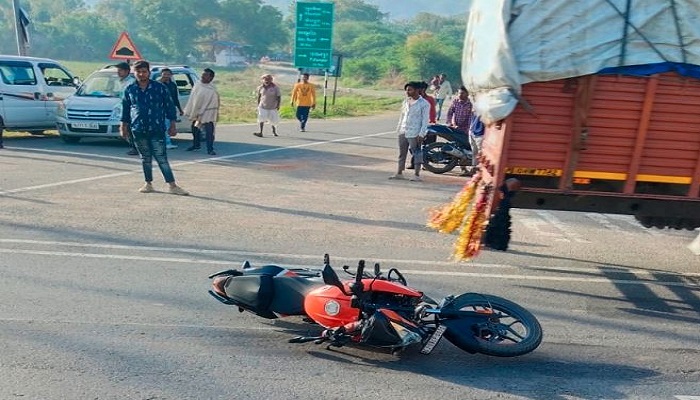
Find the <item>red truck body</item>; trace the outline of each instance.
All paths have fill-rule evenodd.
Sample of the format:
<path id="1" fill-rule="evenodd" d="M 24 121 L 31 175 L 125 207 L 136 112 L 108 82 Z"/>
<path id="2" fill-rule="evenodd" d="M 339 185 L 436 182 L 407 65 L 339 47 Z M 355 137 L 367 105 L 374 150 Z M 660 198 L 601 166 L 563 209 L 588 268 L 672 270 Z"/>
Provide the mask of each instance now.
<path id="1" fill-rule="evenodd" d="M 645 226 L 693 229 L 700 226 L 700 80 L 670 72 L 646 76 L 597 74 L 544 82 L 533 82 L 523 85 L 520 105 L 506 119 L 487 127 L 483 148 L 486 181 L 498 187 L 508 178 L 517 178 L 523 186 L 512 202 L 512 207 L 626 214 L 634 215 Z M 497 196 L 491 207 L 497 206 Z"/>

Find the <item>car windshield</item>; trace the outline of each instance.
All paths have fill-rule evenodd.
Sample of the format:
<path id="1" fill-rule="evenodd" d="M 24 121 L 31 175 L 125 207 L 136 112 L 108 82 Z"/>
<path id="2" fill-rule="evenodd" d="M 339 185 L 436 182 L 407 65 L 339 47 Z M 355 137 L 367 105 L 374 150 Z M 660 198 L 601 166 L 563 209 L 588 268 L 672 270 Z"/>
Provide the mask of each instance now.
<path id="1" fill-rule="evenodd" d="M 94 73 L 85 80 L 77 91 L 76 95 L 88 97 L 120 97 L 126 84 L 133 82 L 133 79 L 127 79 L 122 83 L 115 70 L 113 71 L 102 71 Z"/>

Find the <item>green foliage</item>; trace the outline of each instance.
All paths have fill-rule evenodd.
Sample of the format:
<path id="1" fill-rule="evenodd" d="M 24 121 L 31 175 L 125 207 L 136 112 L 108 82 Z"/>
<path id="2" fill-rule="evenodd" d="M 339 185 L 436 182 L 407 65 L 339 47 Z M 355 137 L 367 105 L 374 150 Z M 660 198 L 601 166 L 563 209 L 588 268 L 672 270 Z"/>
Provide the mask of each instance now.
<path id="1" fill-rule="evenodd" d="M 228 32 L 227 39 L 247 44 L 252 47 L 252 53 L 258 55 L 266 54 L 269 49 L 289 46 L 291 39 L 291 34 L 284 25 L 281 12 L 276 8 L 262 4 L 262 0 L 223 0 L 220 5 L 220 13 L 219 18 L 224 27 L 223 31 Z"/>
<path id="2" fill-rule="evenodd" d="M 187 56 L 191 51 L 193 40 L 201 35 L 202 31 L 198 24 L 199 8 L 206 8 L 216 4 L 214 0 L 137 0 L 134 5 L 139 9 L 140 28 L 138 32 L 140 37 L 150 37 L 164 56 L 168 59 L 186 63 Z"/>
<path id="3" fill-rule="evenodd" d="M 452 49 L 441 41 L 432 33 L 424 32 L 409 37 L 406 42 L 406 49 L 404 63 L 406 67 L 405 73 L 413 80 L 418 79 L 427 81 L 432 76 L 439 73 L 446 73 L 450 79 L 452 83 L 458 83 L 460 75 L 460 63 L 459 52 L 455 53 L 454 48 Z"/>
<path id="4" fill-rule="evenodd" d="M 37 34 L 31 49 L 33 54 L 44 54 L 54 58 L 73 60 L 84 59 L 88 57 L 93 58 L 98 54 L 102 58 L 108 57 L 109 53 L 118 34 L 119 30 L 112 22 L 104 17 L 93 12 L 71 14 L 62 14 L 48 22 L 38 24 L 41 34 Z M 65 30 L 64 26 L 73 26 L 74 29 Z"/>
<path id="5" fill-rule="evenodd" d="M 280 9 L 265 4 L 265 0 L 99 0 L 93 8 L 86 7 L 83 0 L 20 0 L 31 15 L 29 54 L 49 58 L 75 60 L 106 60 L 121 31 L 127 31 L 142 55 L 147 59 L 170 63 L 189 62 L 190 55 L 209 62 L 214 60 L 214 41 L 231 41 L 245 45 L 244 53 L 255 58 L 278 51 L 289 52 L 294 46 L 294 14 L 284 21 Z M 444 17 L 422 12 L 410 21 L 388 21 L 386 14 L 366 0 L 335 0 L 334 49 L 344 57 L 343 81 L 359 85 L 382 85 L 396 87 L 397 82 L 407 79 L 425 79 L 437 73 L 447 73 L 453 83 L 459 83 L 461 50 L 466 20 L 464 16 Z M 16 54 L 11 0 L 0 0 L 0 53 Z M 289 0 L 290 11 L 294 9 L 294 0 Z"/>
<path id="6" fill-rule="evenodd" d="M 373 58 L 361 58 L 349 59 L 344 66 L 344 75 L 353 78 L 354 81 L 362 85 L 372 84 L 378 77 L 382 75 L 382 65 L 380 60 L 375 57 Z"/>
<path id="7" fill-rule="evenodd" d="M 368 4 L 363 0 L 335 0 L 335 17 L 337 22 L 350 21 L 380 22 L 386 18 L 386 14 L 381 12 L 377 6 Z"/>

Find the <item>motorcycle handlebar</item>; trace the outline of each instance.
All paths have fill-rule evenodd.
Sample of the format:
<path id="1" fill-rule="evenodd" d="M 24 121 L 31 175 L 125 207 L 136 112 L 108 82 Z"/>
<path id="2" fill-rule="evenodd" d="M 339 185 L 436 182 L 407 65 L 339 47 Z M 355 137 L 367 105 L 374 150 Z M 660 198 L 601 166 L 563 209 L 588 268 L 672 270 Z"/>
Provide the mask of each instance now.
<path id="1" fill-rule="evenodd" d="M 360 283 L 364 275 L 365 261 L 366 260 L 360 260 L 358 264 L 358 268 L 356 272 L 356 279 L 355 279 L 357 283 Z"/>

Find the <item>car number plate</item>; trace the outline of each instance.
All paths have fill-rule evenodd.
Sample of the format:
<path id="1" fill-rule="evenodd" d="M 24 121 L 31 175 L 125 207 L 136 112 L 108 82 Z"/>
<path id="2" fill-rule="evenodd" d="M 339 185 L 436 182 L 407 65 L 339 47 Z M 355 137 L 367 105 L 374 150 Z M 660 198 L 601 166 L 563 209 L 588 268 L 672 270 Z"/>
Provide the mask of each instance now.
<path id="1" fill-rule="evenodd" d="M 439 342 L 447 328 L 447 327 L 441 324 L 431 336 L 421 350 L 420 353 L 425 354 L 430 354 Z"/>
<path id="2" fill-rule="evenodd" d="M 99 129 L 99 124 L 97 123 L 73 123 L 71 124 L 73 128 L 84 129 L 88 129 L 95 130 Z"/>

